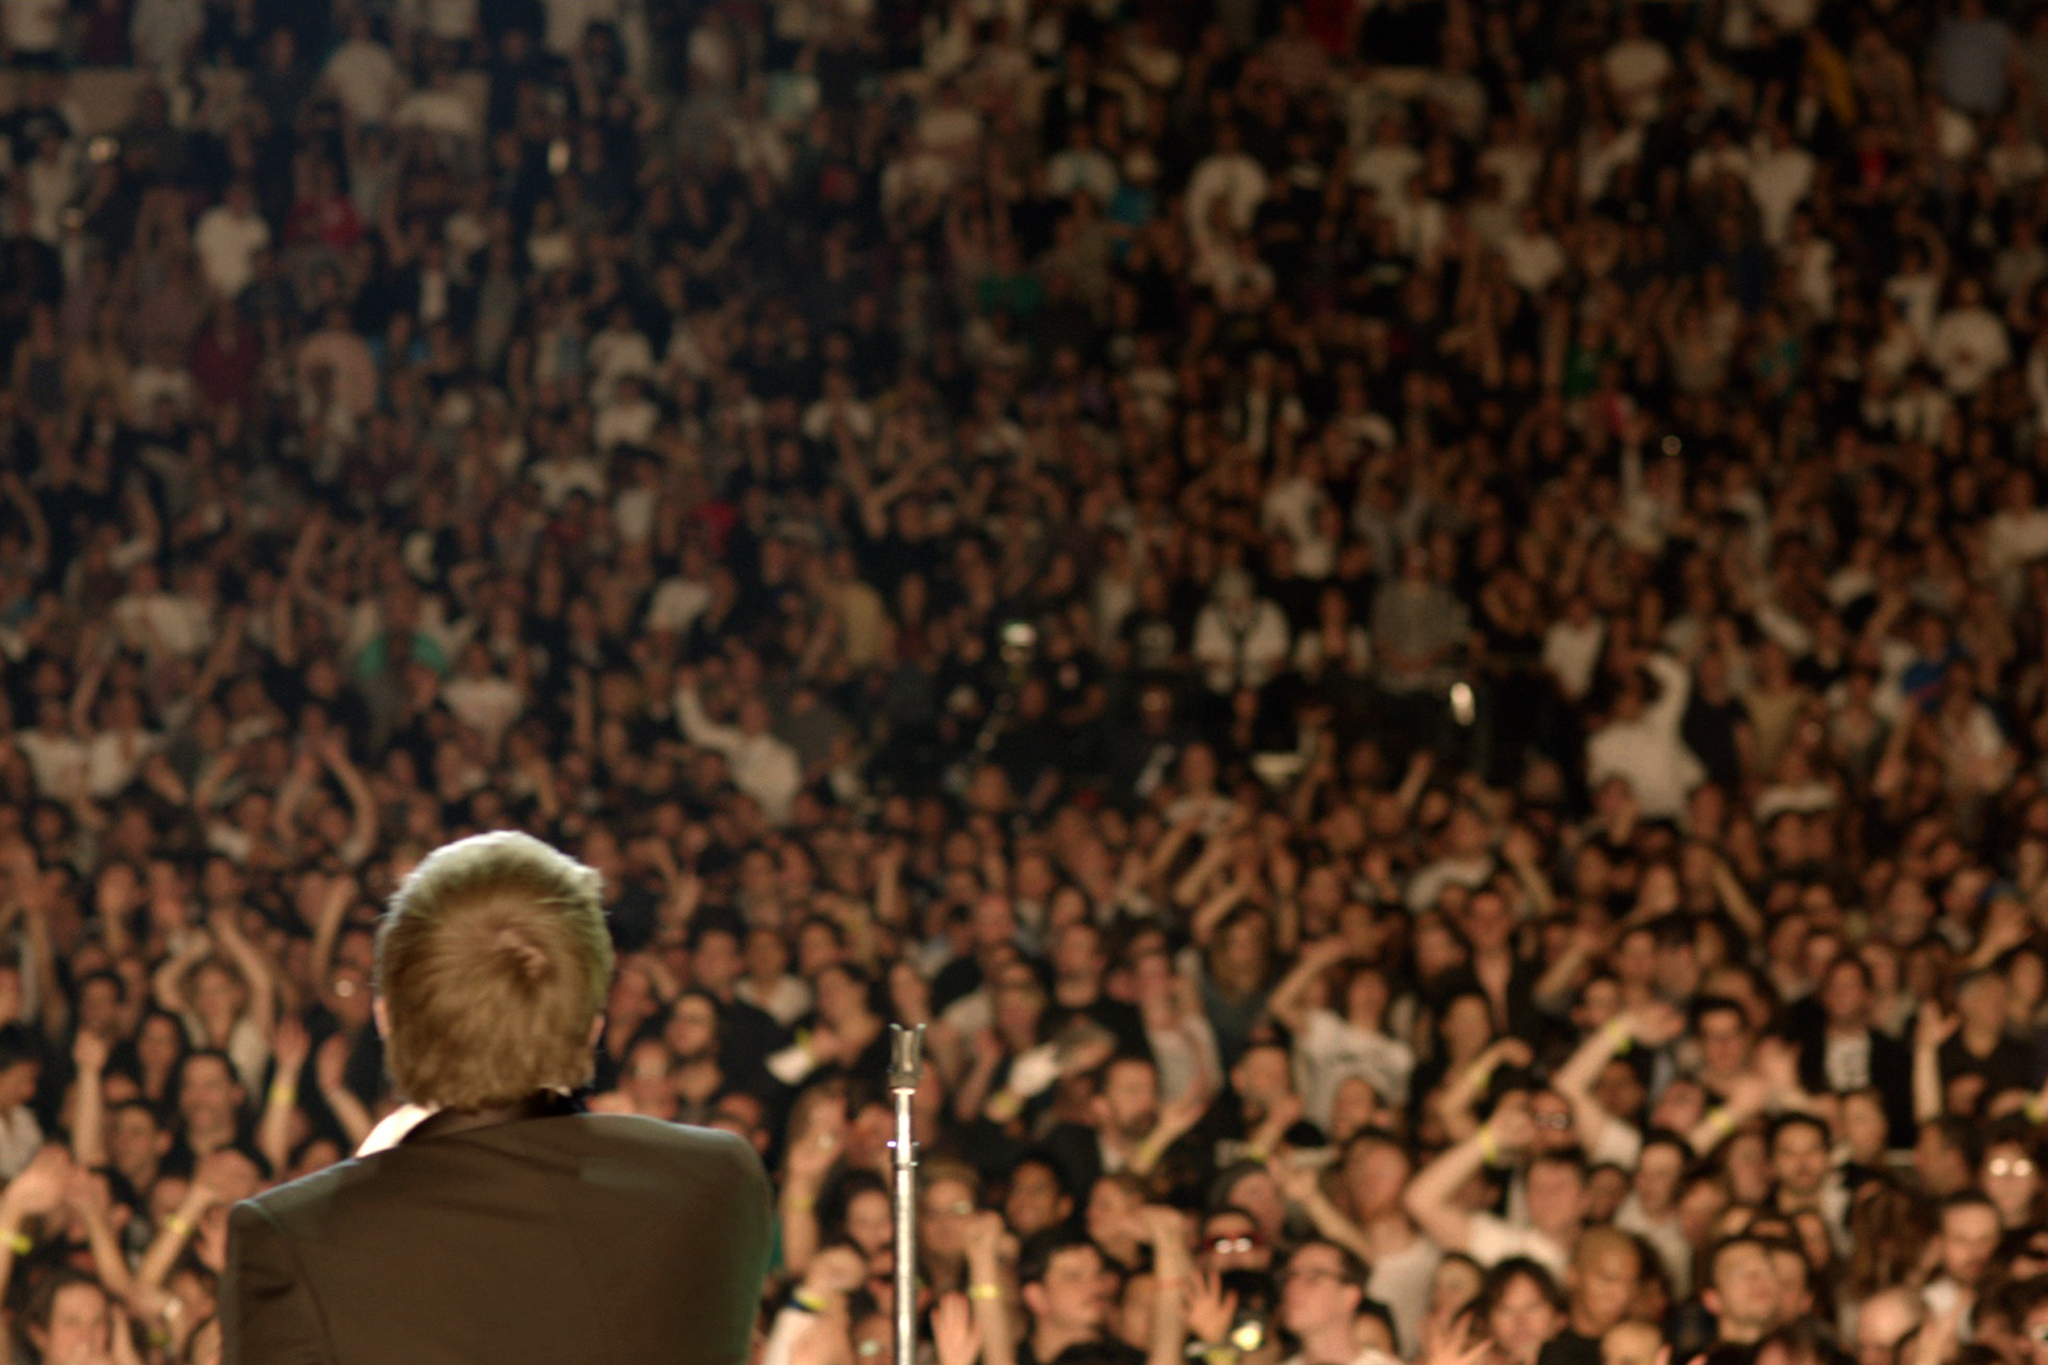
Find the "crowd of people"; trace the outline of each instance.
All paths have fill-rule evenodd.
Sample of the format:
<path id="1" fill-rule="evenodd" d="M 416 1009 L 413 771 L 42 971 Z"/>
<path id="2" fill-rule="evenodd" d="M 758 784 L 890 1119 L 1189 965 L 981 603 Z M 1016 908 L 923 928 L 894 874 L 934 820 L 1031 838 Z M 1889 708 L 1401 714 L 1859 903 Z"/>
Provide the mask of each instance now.
<path id="1" fill-rule="evenodd" d="M 2048 1093 L 2048 6 L 1980 0 L 674 0 L 0 0 L 0 930 L 0 1268 L 15 1357 L 71 1364 L 215 1361 L 228 1206 L 349 1154 L 393 1102 L 370 1009 L 379 908 L 427 850 L 477 829 L 528 829 L 601 871 L 620 960 L 588 1104 L 744 1134 L 775 1176 L 779 1240 L 758 1365 L 856 1365 L 891 1349 L 888 1023 L 926 1024 L 918 1316 L 937 1365 L 2048 1365 Z M 133 109 L 82 108 L 80 66 L 140 72 Z"/>

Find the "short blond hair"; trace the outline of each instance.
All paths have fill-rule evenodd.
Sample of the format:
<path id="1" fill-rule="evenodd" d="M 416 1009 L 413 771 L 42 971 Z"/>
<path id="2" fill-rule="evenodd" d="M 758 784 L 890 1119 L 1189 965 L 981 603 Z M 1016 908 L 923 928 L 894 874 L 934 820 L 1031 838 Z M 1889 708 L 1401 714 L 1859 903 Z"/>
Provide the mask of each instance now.
<path id="1" fill-rule="evenodd" d="M 377 988 L 386 1008 L 386 1062 L 401 1093 L 417 1103 L 470 1109 L 515 1103 L 537 1092 L 588 1085 L 595 1067 L 590 1031 L 604 1005 L 615 960 L 602 905 L 602 877 L 594 870 L 523 832 L 497 831 L 446 844 L 423 859 L 398 889 L 377 934 Z"/>

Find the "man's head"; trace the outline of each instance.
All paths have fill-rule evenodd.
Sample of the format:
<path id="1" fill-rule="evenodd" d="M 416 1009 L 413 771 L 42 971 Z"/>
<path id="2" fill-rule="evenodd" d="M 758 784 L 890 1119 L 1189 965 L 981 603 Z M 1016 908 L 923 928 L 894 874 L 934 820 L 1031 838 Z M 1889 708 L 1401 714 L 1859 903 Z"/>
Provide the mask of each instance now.
<path id="1" fill-rule="evenodd" d="M 109 1343 L 110 1316 L 108 1296 L 95 1278 L 67 1267 L 60 1267 L 39 1282 L 30 1298 L 26 1314 L 29 1336 L 45 1361 L 102 1359 Z"/>
<path id="2" fill-rule="evenodd" d="M 1587 1199 L 1586 1176 L 1582 1158 L 1574 1152 L 1540 1152 L 1530 1163 L 1527 1178 L 1527 1196 L 1530 1222 L 1545 1234 L 1566 1242 L 1574 1241 L 1585 1216 Z"/>
<path id="3" fill-rule="evenodd" d="M 427 856 L 401 886 L 377 937 L 378 1008 L 391 1072 L 400 1090 L 414 1101 L 454 1108 L 478 1108 L 517 1102 L 541 1090 L 576 1088 L 592 1077 L 594 1034 L 613 968 L 613 951 L 604 920 L 599 874 L 528 835 L 503 830 L 456 841 Z"/>
<path id="4" fill-rule="evenodd" d="M 1281 1320 L 1285 1329 L 1304 1338 L 1339 1324 L 1349 1330 L 1364 1297 L 1365 1267 L 1355 1252 L 1327 1240 L 1318 1238 L 1302 1243 L 1288 1260 L 1282 1280 Z"/>
<path id="5" fill-rule="evenodd" d="M 1564 1298 L 1551 1274 L 1538 1262 L 1522 1257 L 1509 1257 L 1488 1270 L 1476 1304 L 1482 1323 L 1496 1344 L 1500 1356 L 1512 1365 L 1532 1365 L 1544 1344 L 1564 1325 Z"/>
<path id="6" fill-rule="evenodd" d="M 1588 1337 L 1603 1334 L 1624 1319 L 1636 1294 L 1642 1274 L 1642 1257 L 1636 1242 L 1629 1235 L 1607 1226 L 1588 1228 L 1575 1248 L 1566 1278 L 1573 1329 Z"/>
<path id="7" fill-rule="evenodd" d="M 1149 1057 L 1139 1054 L 1125 1054 L 1114 1057 L 1104 1065 L 1094 1105 L 1096 1124 L 1130 1143 L 1140 1141 L 1151 1132 L 1158 1119 L 1159 1105 L 1158 1077 L 1156 1067 Z"/>
<path id="8" fill-rule="evenodd" d="M 1073 1201 L 1065 1189 L 1057 1166 L 1046 1156 L 1033 1154 L 1021 1158 L 1012 1168 L 1004 1199 L 1005 1220 L 1011 1229 L 1025 1237 L 1066 1222 L 1073 1213 Z"/>
<path id="9" fill-rule="evenodd" d="M 1101 1254 L 1087 1238 L 1056 1229 L 1027 1240 L 1019 1256 L 1018 1273 L 1021 1296 L 1034 1324 L 1056 1333 L 1084 1335 L 1098 1332 L 1105 1319 L 1105 1268 Z"/>
<path id="10" fill-rule="evenodd" d="M 1964 1286 L 1975 1286 L 1981 1281 L 1997 1249 L 2002 1233 L 2002 1225 L 1996 1207 L 1989 1198 L 1975 1190 L 1948 1197 L 1941 1205 L 1938 1236 L 1938 1254 L 1942 1272 Z"/>
<path id="11" fill-rule="evenodd" d="M 1758 1339 L 1775 1325 L 1780 1305 L 1780 1294 L 1773 1270 L 1769 1246 L 1759 1238 L 1738 1234 L 1715 1245 L 1707 1252 L 1702 1302 L 1716 1317 L 1720 1340 L 1747 1343 Z"/>
<path id="12" fill-rule="evenodd" d="M 1783 1191 L 1799 1200 L 1809 1200 L 1818 1194 L 1829 1169 L 1828 1130 L 1819 1119 L 1807 1114 L 1794 1112 L 1780 1119 L 1772 1129 L 1769 1149 L 1773 1177 Z"/>
<path id="13" fill-rule="evenodd" d="M 1740 1004 L 1726 997 L 1705 997 L 1694 1008 L 1694 1031 L 1700 1040 L 1703 1061 L 1708 1072 L 1715 1075 L 1726 1075 L 1742 1070 L 1748 1063 L 1752 1037 L 1748 1018 Z"/>

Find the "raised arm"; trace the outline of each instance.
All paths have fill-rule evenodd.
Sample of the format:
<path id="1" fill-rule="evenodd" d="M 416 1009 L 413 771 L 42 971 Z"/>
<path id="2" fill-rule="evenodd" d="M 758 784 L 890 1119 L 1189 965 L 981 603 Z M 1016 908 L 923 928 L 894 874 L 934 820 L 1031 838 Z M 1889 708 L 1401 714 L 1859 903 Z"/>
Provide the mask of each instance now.
<path id="1" fill-rule="evenodd" d="M 1946 1108 L 1944 1088 L 1939 1058 L 1940 1047 L 1958 1030 L 1960 1019 L 1954 1014 L 1944 1015 L 1935 1002 L 1929 1000 L 1922 1003 L 1916 1017 L 1913 1042 L 1912 1080 L 1915 1117 L 1917 1122 L 1924 1124 L 1940 1120 Z"/>
<path id="2" fill-rule="evenodd" d="M 1501 1152 L 1526 1150 L 1534 1138 L 1534 1122 L 1524 1110 L 1510 1109 L 1495 1116 L 1471 1135 L 1443 1152 L 1415 1175 L 1403 1195 L 1403 1206 L 1418 1226 L 1444 1251 L 1464 1252 L 1470 1248 L 1472 1216 L 1456 1202 L 1455 1195 L 1466 1181 Z"/>
<path id="3" fill-rule="evenodd" d="M 968 1228 L 965 1247 L 968 1273 L 968 1295 L 975 1325 L 982 1345 L 982 1365 L 1015 1365 L 1016 1358 L 1009 1304 L 1010 1291 L 1000 1259 L 1006 1229 L 1001 1213 L 985 1209 L 975 1215 Z"/>
<path id="4" fill-rule="evenodd" d="M 105 1142 L 103 1075 L 110 1048 L 103 1038 L 87 1029 L 81 1029 L 73 1045 L 72 1054 L 76 1075 L 71 1124 L 72 1149 L 79 1164 L 88 1168 L 103 1166 L 107 1161 Z"/>
<path id="5" fill-rule="evenodd" d="M 1274 988 L 1268 1000 L 1268 1011 L 1294 1034 L 1300 1034 L 1307 1018 L 1306 992 L 1311 983 L 1351 954 L 1349 945 L 1342 937 L 1333 936 L 1308 945 L 1301 953 L 1294 965 Z"/>
<path id="6" fill-rule="evenodd" d="M 1684 1031 L 1684 1017 L 1668 1005 L 1654 1004 L 1623 1012 L 1591 1034 L 1552 1078 L 1552 1087 L 1571 1104 L 1582 1144 L 1593 1147 L 1608 1126 L 1620 1120 L 1595 1098 L 1593 1087 L 1609 1060 L 1635 1045 L 1659 1049 Z"/>
<path id="7" fill-rule="evenodd" d="M 217 910 L 208 915 L 208 924 L 216 943 L 241 973 L 250 990 L 249 1012 L 267 1047 L 273 1036 L 276 1024 L 277 972 L 267 956 L 243 934 L 238 921 L 238 912 L 233 910 Z"/>
<path id="8" fill-rule="evenodd" d="M 376 803 L 367 783 L 349 755 L 344 735 L 339 730 L 328 732 L 319 749 L 319 755 L 341 789 L 350 807 L 351 826 L 338 852 L 346 866 L 357 866 L 370 856 L 376 846 L 377 824 Z"/>
<path id="9" fill-rule="evenodd" d="M 1448 1078 L 1435 1099 L 1438 1115 L 1452 1139 L 1462 1139 L 1475 1133 L 1481 1128 L 1474 1110 L 1479 1098 L 1486 1089 L 1495 1072 L 1502 1063 L 1525 1068 L 1534 1058 L 1526 1042 L 1519 1038 L 1506 1037 L 1494 1041 L 1471 1063 Z"/>
<path id="10" fill-rule="evenodd" d="M 374 1127 L 370 1113 L 344 1080 L 350 1049 L 349 1036 L 337 1033 L 324 1040 L 315 1055 L 316 1081 L 323 1100 L 343 1130 L 351 1147 L 359 1146 Z"/>
<path id="11" fill-rule="evenodd" d="M 274 1067 L 258 1129 L 257 1141 L 259 1149 L 274 1171 L 285 1171 L 289 1165 L 292 1121 L 298 1107 L 300 1077 L 310 1052 L 310 1039 L 302 1021 L 293 1015 L 279 1022 L 274 1037 Z"/>

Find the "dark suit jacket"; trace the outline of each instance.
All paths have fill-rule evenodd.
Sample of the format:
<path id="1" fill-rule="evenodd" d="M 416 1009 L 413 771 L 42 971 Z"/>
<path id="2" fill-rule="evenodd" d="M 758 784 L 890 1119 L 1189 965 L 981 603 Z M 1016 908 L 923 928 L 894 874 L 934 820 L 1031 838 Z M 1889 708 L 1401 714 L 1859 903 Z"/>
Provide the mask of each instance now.
<path id="1" fill-rule="evenodd" d="M 231 1212 L 227 1270 L 220 1298 L 226 1365 L 550 1365 L 738 1365 L 746 1359 L 768 1261 L 771 1207 L 767 1178 L 755 1151 L 733 1135 L 630 1116 L 569 1113 L 438 1134 L 425 1127 L 392 1149 L 340 1164 L 236 1205 Z"/>

